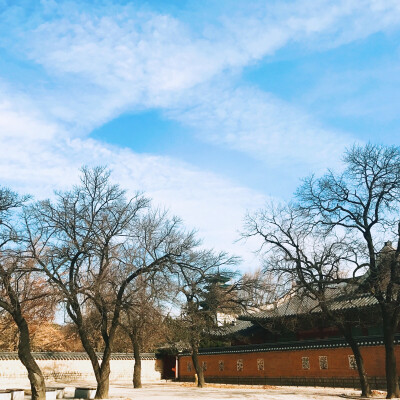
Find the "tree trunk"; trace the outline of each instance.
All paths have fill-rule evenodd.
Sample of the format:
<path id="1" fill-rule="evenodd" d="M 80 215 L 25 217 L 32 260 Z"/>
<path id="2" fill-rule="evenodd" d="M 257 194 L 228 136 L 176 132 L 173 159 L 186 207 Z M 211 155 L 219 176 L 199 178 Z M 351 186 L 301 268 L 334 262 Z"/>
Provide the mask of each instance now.
<path id="1" fill-rule="evenodd" d="M 97 384 L 95 399 L 105 399 L 109 398 L 109 387 L 110 365 L 111 351 L 108 347 L 104 350 L 103 357 L 100 367 L 98 358 L 87 338 L 83 339 L 81 335 L 81 340 L 84 347 L 91 361 L 92 366 L 94 371 Z"/>
<path id="2" fill-rule="evenodd" d="M 133 383 L 133 387 L 136 388 L 140 388 L 142 387 L 141 378 L 141 363 L 140 350 L 138 342 L 132 338 L 133 351 L 134 355 L 135 365 L 134 363 Z"/>
<path id="3" fill-rule="evenodd" d="M 353 352 L 356 361 L 362 394 L 361 393 L 362 397 L 371 397 L 372 395 L 371 389 L 369 384 L 367 375 L 362 355 L 359 347 L 357 342 L 354 338 L 351 324 L 347 323 L 336 318 L 334 313 L 331 312 L 325 303 L 320 304 L 323 311 L 335 324 L 350 346 Z"/>
<path id="4" fill-rule="evenodd" d="M 400 392 L 397 373 L 396 359 L 395 354 L 394 337 L 395 331 L 391 327 L 390 321 L 387 321 L 385 317 L 383 320 L 384 346 L 385 344 L 385 364 L 386 370 L 387 392 L 387 398 L 396 398 L 400 397 Z"/>
<path id="5" fill-rule="evenodd" d="M 200 388 L 203 388 L 205 384 L 204 373 L 202 368 L 200 365 L 198 357 L 198 346 L 194 344 L 192 344 L 192 359 L 194 366 L 196 372 L 198 377 L 198 382 L 197 386 Z"/>
<path id="6" fill-rule="evenodd" d="M 45 400 L 46 394 L 44 377 L 38 365 L 32 355 L 29 330 L 27 322 L 22 313 L 21 306 L 17 293 L 14 290 L 10 282 L 10 276 L 6 274 L 3 268 L 1 268 L 3 283 L 12 306 L 4 309 L 11 315 L 19 330 L 18 351 L 18 357 L 27 370 L 32 392 L 32 400 Z"/>
<path id="7" fill-rule="evenodd" d="M 360 381 L 361 389 L 361 397 L 371 397 L 372 395 L 371 389 L 368 380 L 367 374 L 365 368 L 364 362 L 358 345 L 351 332 L 351 328 L 346 330 L 345 337 L 346 340 L 349 344 L 353 352 L 356 362 Z"/>
<path id="8" fill-rule="evenodd" d="M 109 372 L 107 373 L 105 372 L 100 374 L 100 378 L 97 382 L 97 386 L 96 390 L 95 399 L 105 399 L 109 398 Z"/>
<path id="9" fill-rule="evenodd" d="M 25 319 L 22 315 L 15 315 L 14 313 L 13 317 L 17 325 L 19 330 L 18 355 L 20 360 L 27 370 L 32 392 L 32 400 L 45 400 L 46 397 L 45 384 L 44 378 L 42 373 L 31 353 L 30 339 L 28 327 L 27 323 Z"/>
<path id="10" fill-rule="evenodd" d="M 98 357 L 90 341 L 86 331 L 78 302 L 76 301 L 70 303 L 67 309 L 68 314 L 76 325 L 77 326 L 82 345 L 88 355 L 92 365 L 97 384 L 95 398 L 100 399 L 109 398 L 109 385 L 110 365 L 111 349 L 108 340 L 106 343 L 102 361 L 100 366 Z M 71 311 L 70 306 L 73 310 L 73 312 Z"/>
<path id="11" fill-rule="evenodd" d="M 99 379 L 97 379 L 97 387 L 95 397 L 97 399 L 105 399 L 109 398 L 109 384 L 110 368 L 110 364 L 111 352 L 107 346 L 103 354 L 103 358 L 101 363 Z"/>
<path id="12" fill-rule="evenodd" d="M 107 345 L 103 353 L 103 358 L 99 366 L 99 360 L 95 351 L 88 338 L 85 330 L 83 326 L 77 324 L 80 337 L 83 346 L 90 359 L 96 379 L 97 385 L 95 397 L 97 399 L 105 399 L 109 397 L 109 385 L 110 365 L 111 349 Z"/>

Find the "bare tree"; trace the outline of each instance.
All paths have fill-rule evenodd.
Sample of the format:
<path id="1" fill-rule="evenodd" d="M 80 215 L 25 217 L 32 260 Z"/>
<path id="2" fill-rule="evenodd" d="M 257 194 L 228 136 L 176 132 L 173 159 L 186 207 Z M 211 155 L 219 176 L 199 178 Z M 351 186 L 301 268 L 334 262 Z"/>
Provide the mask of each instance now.
<path id="1" fill-rule="evenodd" d="M 19 335 L 18 342 L 18 354 L 19 358 L 27 370 L 32 392 L 32 399 L 37 400 L 45 400 L 45 384 L 43 375 L 39 367 L 33 357 L 31 351 L 31 340 L 27 321 L 25 317 L 26 306 L 30 302 L 34 302 L 38 295 L 33 294 L 30 285 L 33 272 L 33 263 L 27 256 L 22 243 L 22 235 L 17 227 L 18 221 L 15 211 L 19 209 L 27 199 L 19 196 L 15 193 L 5 188 L 0 188 L 0 306 L 10 315 L 17 326 Z M 39 295 L 43 299 L 43 294 Z"/>
<path id="2" fill-rule="evenodd" d="M 140 355 L 141 351 L 146 350 L 153 349 L 157 343 L 161 342 L 163 338 L 163 333 L 164 317 L 161 304 L 168 291 L 166 283 L 163 279 L 150 279 L 145 276 L 141 276 L 136 282 L 134 288 L 130 289 L 130 292 L 125 301 L 123 314 L 120 323 L 124 331 L 130 340 L 134 356 L 135 362 L 133 376 L 133 388 L 142 388 L 141 375 L 141 359 Z"/>
<path id="3" fill-rule="evenodd" d="M 227 283 L 237 274 L 225 268 L 237 264 L 238 258 L 230 257 L 225 253 L 217 253 L 207 250 L 190 253 L 185 260 L 178 263 L 178 268 L 176 272 L 177 286 L 179 292 L 183 295 L 182 310 L 180 318 L 174 321 L 175 327 L 179 332 L 180 339 L 188 344 L 191 350 L 193 364 L 198 378 L 198 387 L 203 387 L 205 383 L 203 367 L 199 361 L 199 347 L 202 340 L 212 334 L 218 329 L 217 322 L 217 312 L 238 312 L 239 304 L 235 296 L 234 286 Z"/>
<path id="4" fill-rule="evenodd" d="M 362 396 L 370 396 L 371 392 L 360 349 L 352 333 L 353 320 L 347 319 L 344 310 L 336 312 L 333 304 L 336 296 L 347 296 L 349 302 L 357 288 L 345 278 L 348 267 L 352 269 L 355 263 L 354 249 L 345 239 L 332 234 L 324 234 L 315 230 L 314 220 L 308 214 L 291 204 L 275 206 L 271 204 L 264 209 L 253 215 L 247 215 L 244 237 L 256 236 L 262 238 L 263 242 L 260 250 L 266 258 L 266 269 L 274 274 L 284 287 L 289 288 L 295 281 L 296 285 L 290 289 L 292 295 L 307 297 L 313 300 L 316 306 L 339 330 L 351 347 L 356 360 L 362 391 Z"/>
<path id="5" fill-rule="evenodd" d="M 57 286 L 64 299 L 68 315 L 77 328 L 83 346 L 91 361 L 97 383 L 96 398 L 108 398 L 109 389 L 110 359 L 113 345 L 118 327 L 126 293 L 136 278 L 145 273 L 154 273 L 168 267 L 172 262 L 194 244 L 193 233 L 184 233 L 179 218 L 168 219 L 166 213 L 149 212 L 149 200 L 138 192 L 128 200 L 125 196 L 125 191 L 118 186 L 110 183 L 110 174 L 103 166 L 92 169 L 82 168 L 81 183 L 70 191 L 56 193 L 56 202 L 43 201 L 28 210 L 25 217 L 32 255 L 53 284 Z M 103 343 L 103 354 L 100 362 L 88 332 L 85 312 L 89 309 L 95 309 L 100 320 L 100 330 Z"/>
<path id="6" fill-rule="evenodd" d="M 299 189 L 297 195 L 303 209 L 313 214 L 316 220 L 329 231 L 341 229 L 351 233 L 354 237 L 363 241 L 366 247 L 366 252 L 359 255 L 361 261 L 359 267 L 354 269 L 354 276 L 360 269 L 367 265 L 368 273 L 362 285 L 378 300 L 383 321 L 383 333 L 385 348 L 387 391 L 387 398 L 400 397 L 398 378 L 394 346 L 394 336 L 398 327 L 400 315 L 400 221 L 398 216 L 400 201 L 400 148 L 368 144 L 364 146 L 355 146 L 346 152 L 344 158 L 346 169 L 342 174 L 336 174 L 330 171 L 321 178 L 309 177 Z M 384 237 L 390 232 L 397 245 L 396 249 L 392 248 L 391 255 L 384 263 L 379 261 L 379 250 L 382 246 Z M 395 229 L 391 232 L 393 225 Z"/>
<path id="7" fill-rule="evenodd" d="M 260 309 L 266 305 L 270 304 L 277 300 L 282 292 L 282 288 L 276 279 L 276 275 L 270 271 L 260 268 L 253 272 L 247 272 L 236 281 L 232 288 L 236 293 L 236 299 L 240 305 L 240 312 L 243 314 L 247 314 L 251 315 L 256 312 L 260 311 Z"/>

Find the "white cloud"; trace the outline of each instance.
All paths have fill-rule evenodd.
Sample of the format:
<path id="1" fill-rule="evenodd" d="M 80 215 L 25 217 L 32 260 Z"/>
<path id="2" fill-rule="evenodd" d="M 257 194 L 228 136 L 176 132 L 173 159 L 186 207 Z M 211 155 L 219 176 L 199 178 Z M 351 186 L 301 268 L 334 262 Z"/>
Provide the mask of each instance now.
<path id="1" fill-rule="evenodd" d="M 237 231 L 241 229 L 243 216 L 246 210 L 261 206 L 265 200 L 265 196 L 209 172 L 196 169 L 191 166 L 166 157 L 138 154 L 130 150 L 108 145 L 89 138 L 71 138 L 59 127 L 41 118 L 39 112 L 35 110 L 34 105 L 24 110 L 20 110 L 19 95 L 7 96 L 7 109 L 0 108 L 1 145 L 0 150 L 0 183 L 23 193 L 31 193 L 38 199 L 51 196 L 54 189 L 66 189 L 77 181 L 78 171 L 82 164 L 95 165 L 106 165 L 113 170 L 113 178 L 129 191 L 142 190 L 153 199 L 155 204 L 166 207 L 173 213 L 182 217 L 189 228 L 198 228 L 200 237 L 203 237 L 207 246 L 226 250 L 243 256 L 248 261 L 254 259 L 247 248 L 232 243 L 238 238 Z M 43 136 L 41 132 L 52 132 L 47 136 Z M 0 96 L 0 105 L 5 100 Z M 19 120 L 13 117 L 19 115 Z"/>
<path id="2" fill-rule="evenodd" d="M 108 164 L 114 169 L 116 179 L 131 189 L 143 188 L 159 203 L 165 204 L 193 226 L 198 226 L 209 243 L 231 250 L 245 210 L 262 204 L 265 196 L 215 175 L 165 157 L 143 155 L 85 138 L 91 130 L 125 111 L 159 107 L 171 117 L 186 124 L 206 140 L 238 150 L 275 164 L 288 160 L 316 165 L 337 156 L 348 141 L 346 136 L 323 128 L 307 114 L 272 96 L 255 89 L 214 83 L 228 74 L 234 79 L 244 67 L 258 61 L 292 42 L 305 47 L 324 48 L 340 45 L 398 25 L 400 20 L 398 0 L 299 1 L 292 2 L 258 2 L 241 15 L 224 11 L 225 17 L 219 17 L 207 26 L 200 21 L 201 30 L 192 29 L 190 24 L 170 15 L 146 11 L 130 6 L 101 7 L 81 9 L 68 3 L 59 10 L 50 1 L 46 2 L 46 15 L 27 16 L 9 31 L 15 35 L 4 39 L 9 25 L 3 24 L 1 44 L 13 48 L 20 58 L 28 57 L 44 69 L 42 82 L 34 87 L 24 88 L 25 95 L 10 89 L 0 90 L 0 179 L 7 185 L 42 196 L 50 193 L 53 188 L 69 186 L 76 178 L 77 170 L 81 164 Z M 10 7 L 10 18 L 14 24 L 21 13 Z M 43 22 L 44 17 L 55 12 L 50 21 Z M 0 21 L 7 22 L 7 14 Z"/>
<path id="3" fill-rule="evenodd" d="M 41 24 L 34 30 L 28 32 L 26 50 L 35 61 L 45 66 L 52 73 L 81 75 L 90 82 L 112 91 L 124 85 L 129 85 L 131 92 L 151 95 L 188 88 L 206 81 L 228 68 L 242 67 L 273 53 L 291 41 L 308 46 L 313 45 L 331 47 L 368 36 L 373 33 L 398 26 L 400 22 L 400 4 L 395 0 L 343 0 L 335 2 L 327 0 L 299 0 L 294 2 L 254 2 L 258 6 L 248 7 L 252 12 L 234 13 L 235 8 L 230 4 L 223 17 L 218 17 L 212 29 L 204 22 L 204 30 L 196 31 L 176 17 L 155 12 L 145 12 L 134 6 L 114 6 L 91 13 L 92 9 L 84 10 L 66 8 L 64 16 Z"/>
<path id="4" fill-rule="evenodd" d="M 167 115 L 187 124 L 198 132 L 202 124 L 200 138 L 244 152 L 268 163 L 286 163 L 288 157 L 300 163 L 307 162 L 311 167 L 324 165 L 328 155 L 335 158 L 352 139 L 340 133 L 327 130 L 302 111 L 266 93 L 244 87 L 236 89 L 215 87 L 215 81 L 226 80 L 226 72 L 240 69 L 259 60 L 292 42 L 309 47 L 330 47 L 368 36 L 372 33 L 393 28 L 400 23 L 400 7 L 397 1 L 359 0 L 334 2 L 322 0 L 308 1 L 300 0 L 288 3 L 255 2 L 248 12 L 226 14 L 199 31 L 175 17 L 143 10 L 131 5 L 106 8 L 84 9 L 69 4 L 63 8 L 63 18 L 56 17 L 26 33 L 25 50 L 34 61 L 42 65 L 60 82 L 57 89 L 48 88 L 37 93 L 44 109 L 72 132 L 84 134 L 126 111 L 159 108 L 165 110 Z M 321 144 L 328 149 L 321 153 Z"/>
<path id="5" fill-rule="evenodd" d="M 400 61 L 399 54 L 394 53 L 384 59 L 375 60 L 372 66 L 367 63 L 356 67 L 340 66 L 327 71 L 315 80 L 315 84 L 302 97 L 301 101 L 319 113 L 329 117 L 333 115 L 346 118 L 363 119 L 370 122 L 378 121 L 380 124 L 399 119 L 398 111 L 400 79 Z"/>
<path id="6" fill-rule="evenodd" d="M 304 174 L 326 165 L 328 161 L 331 165 L 338 162 L 345 148 L 355 141 L 350 136 L 338 131 L 330 131 L 319 125 L 317 121 L 306 113 L 275 97 L 256 88 L 244 87 L 233 88 L 229 85 L 223 85 L 217 82 L 199 87 L 184 95 L 181 106 L 167 112 L 167 115 L 191 127 L 202 139 L 246 153 L 270 165 L 279 166 L 287 162 L 300 173 Z"/>

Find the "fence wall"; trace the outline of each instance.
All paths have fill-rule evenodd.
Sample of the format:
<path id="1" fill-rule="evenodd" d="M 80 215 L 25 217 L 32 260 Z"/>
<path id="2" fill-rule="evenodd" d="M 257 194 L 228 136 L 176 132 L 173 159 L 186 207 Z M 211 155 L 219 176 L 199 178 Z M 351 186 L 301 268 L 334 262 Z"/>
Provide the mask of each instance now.
<path id="1" fill-rule="evenodd" d="M 285 344 L 281 345 L 247 346 L 207 349 L 202 349 L 199 357 L 205 376 L 206 382 L 248 384 L 292 385 L 299 386 L 303 385 L 320 386 L 353 387 L 359 386 L 357 369 L 352 351 L 344 342 L 339 340 L 327 341 Z M 367 373 L 374 388 L 385 388 L 385 358 L 383 341 L 376 339 L 360 341 L 360 347 L 364 360 Z M 184 354 L 179 357 L 179 379 L 183 381 L 193 381 L 195 372 L 190 354 Z M 400 360 L 400 346 L 396 346 L 396 355 Z"/>
<path id="2" fill-rule="evenodd" d="M 85 381 L 94 382 L 95 379 L 91 363 L 86 354 L 82 353 L 34 353 L 34 356 L 47 381 L 78 382 Z M 25 368 L 18 358 L 16 353 L 0 353 L 0 384 L 6 383 L 10 381 L 27 382 L 27 373 Z M 111 382 L 132 382 L 134 363 L 133 355 L 127 354 L 119 355 L 113 355 L 110 363 L 111 371 L 110 378 Z M 157 359 L 154 354 L 144 354 L 142 357 L 142 378 L 143 382 L 150 381 L 157 381 L 161 379 L 162 361 Z"/>

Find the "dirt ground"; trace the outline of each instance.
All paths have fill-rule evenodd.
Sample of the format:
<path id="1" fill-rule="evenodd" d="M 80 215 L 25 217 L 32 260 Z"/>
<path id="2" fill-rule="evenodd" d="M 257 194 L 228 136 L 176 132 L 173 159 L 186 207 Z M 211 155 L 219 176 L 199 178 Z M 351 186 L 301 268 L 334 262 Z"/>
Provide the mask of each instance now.
<path id="1" fill-rule="evenodd" d="M 118 396 L 140 400 L 177 400 L 202 399 L 206 400 L 221 399 L 248 399 L 289 400 L 294 399 L 299 400 L 314 399 L 327 400 L 360 399 L 360 392 L 351 389 L 329 388 L 293 387 L 251 386 L 217 385 L 207 385 L 205 388 L 199 389 L 193 385 L 177 383 L 168 383 L 164 384 L 152 384 L 146 385 L 141 389 L 132 389 L 129 387 L 113 386 L 110 396 Z M 386 393 L 382 392 L 376 394 L 378 398 L 385 398 Z"/>
<path id="2" fill-rule="evenodd" d="M 190 383 L 157 382 L 144 384 L 142 389 L 133 389 L 131 384 L 119 384 L 111 385 L 110 396 L 113 400 L 119 399 L 148 400 L 182 400 L 201 399 L 205 400 L 224 399 L 284 400 L 308 400 L 312 399 L 319 400 L 329 400 L 360 399 L 360 392 L 352 389 L 335 388 L 294 387 L 262 386 L 256 386 L 209 384 L 203 389 L 199 389 Z M 93 382 L 79 382 L 79 384 L 48 383 L 48 386 L 66 386 L 66 394 L 65 398 L 73 398 L 75 386 L 92 386 Z M 8 382 L 5 386 L 3 381 L 0 388 L 2 390 L 3 386 L 12 387 L 22 387 L 16 382 Z M 386 392 L 375 392 L 375 398 L 385 399 Z M 25 396 L 26 400 L 31 397 Z"/>

